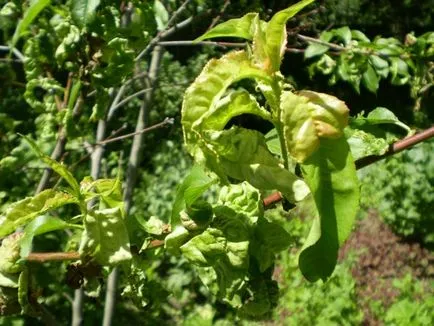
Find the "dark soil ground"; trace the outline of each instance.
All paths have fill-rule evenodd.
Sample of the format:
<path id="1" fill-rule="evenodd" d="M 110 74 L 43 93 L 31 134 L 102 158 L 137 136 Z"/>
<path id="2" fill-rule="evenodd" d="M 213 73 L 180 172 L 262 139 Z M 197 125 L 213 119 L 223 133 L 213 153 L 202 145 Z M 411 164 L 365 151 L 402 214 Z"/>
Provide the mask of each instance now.
<path id="1" fill-rule="evenodd" d="M 365 219 L 358 221 L 356 229 L 341 249 L 339 259 L 344 259 L 351 252 L 358 253 L 358 258 L 352 269 L 352 273 L 357 285 L 357 295 L 364 313 L 364 325 L 381 325 L 369 308 L 369 303 L 375 300 L 380 300 L 386 307 L 393 303 L 399 293 L 392 285 L 393 278 L 400 278 L 409 273 L 420 280 L 426 282 L 428 287 L 429 281 L 434 279 L 434 253 L 417 243 L 410 243 L 394 234 L 391 229 L 380 220 L 377 213 L 372 210 Z"/>

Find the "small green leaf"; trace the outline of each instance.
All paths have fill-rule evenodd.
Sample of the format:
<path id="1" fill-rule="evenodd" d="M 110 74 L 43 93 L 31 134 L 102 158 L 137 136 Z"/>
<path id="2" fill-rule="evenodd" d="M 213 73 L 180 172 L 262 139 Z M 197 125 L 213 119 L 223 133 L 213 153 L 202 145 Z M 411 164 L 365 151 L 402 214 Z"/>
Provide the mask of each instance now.
<path id="1" fill-rule="evenodd" d="M 18 227 L 23 225 L 29 222 L 38 216 L 43 214 L 50 210 L 69 204 L 78 202 L 76 198 L 67 193 L 53 190 L 54 189 L 48 189 L 41 192 L 33 197 L 29 197 L 13 204 L 8 208 L 4 216 L 0 217 L 0 237 L 4 236 L 14 231 Z"/>
<path id="2" fill-rule="evenodd" d="M 189 175 L 185 178 L 183 182 L 178 186 L 176 194 L 175 201 L 173 205 L 170 223 L 173 228 L 181 224 L 180 215 L 181 211 L 187 206 L 191 206 L 198 198 L 216 182 L 216 180 L 209 177 L 201 167 L 196 164 L 190 171 Z"/>
<path id="3" fill-rule="evenodd" d="M 348 45 L 351 41 L 352 37 L 352 35 L 351 31 L 348 26 L 346 26 L 336 29 L 335 28 L 332 32 L 334 35 L 336 37 L 344 43 L 344 45 Z"/>
<path id="4" fill-rule="evenodd" d="M 310 281 L 315 281 L 321 278 L 325 281 L 332 273 L 336 264 L 339 246 L 346 240 L 352 229 L 359 206 L 359 184 L 354 163 L 347 143 L 344 137 L 337 139 L 322 139 L 320 149 L 302 165 L 302 171 L 314 197 L 315 202 L 319 215 L 314 220 L 311 230 L 299 256 L 299 266 L 304 276 Z"/>
<path id="5" fill-rule="evenodd" d="M 80 198 L 80 188 L 78 182 L 63 164 L 59 163 L 43 153 L 38 147 L 35 142 L 28 137 L 21 135 L 27 142 L 40 159 L 63 178 L 69 185 L 72 189 L 72 194 L 78 198 Z"/>
<path id="6" fill-rule="evenodd" d="M 306 6 L 310 4 L 316 0 L 304 0 L 299 2 L 284 10 L 277 12 L 271 19 L 268 23 L 265 34 L 266 41 L 266 45 L 268 57 L 270 61 L 271 67 L 271 72 L 275 72 L 279 70 L 281 61 L 286 45 L 287 40 L 286 39 L 286 25 L 287 21 L 295 15 Z"/>
<path id="7" fill-rule="evenodd" d="M 367 117 L 359 116 L 351 120 L 351 125 L 355 127 L 359 127 L 371 125 L 388 124 L 393 124 L 398 126 L 402 128 L 408 132 L 406 133 L 411 133 L 411 128 L 399 120 L 394 113 L 386 108 L 382 107 L 377 107 L 368 114 Z"/>
<path id="8" fill-rule="evenodd" d="M 29 223 L 24 230 L 24 236 L 20 239 L 21 249 L 20 254 L 22 258 L 26 258 L 31 251 L 31 247 L 33 239 L 35 236 L 56 230 L 60 230 L 68 228 L 81 228 L 81 226 L 70 224 L 58 218 L 45 215 L 43 215 L 38 217 Z"/>
<path id="9" fill-rule="evenodd" d="M 219 37 L 237 37 L 248 40 L 253 40 L 253 32 L 252 23 L 257 16 L 258 18 L 258 13 L 249 13 L 240 18 L 232 19 L 219 24 L 201 36 L 196 39 L 195 38 L 195 42 L 201 41 L 207 39 Z"/>
<path id="10" fill-rule="evenodd" d="M 11 41 L 11 48 L 15 47 L 16 44 L 21 36 L 25 33 L 29 26 L 36 18 L 43 9 L 50 4 L 51 0 L 35 0 L 31 2 L 29 7 L 24 14 L 23 18 L 19 21 Z"/>
<path id="11" fill-rule="evenodd" d="M 325 53 L 329 50 L 329 47 L 321 44 L 315 43 L 310 43 L 310 44 L 306 49 L 304 53 L 304 57 L 305 59 L 309 59 L 313 57 L 321 55 Z"/>
<path id="12" fill-rule="evenodd" d="M 275 155 L 282 156 L 281 146 L 280 142 L 279 137 L 275 128 L 273 128 L 265 135 L 265 139 L 267 146 L 271 153 Z"/>
<path id="13" fill-rule="evenodd" d="M 369 58 L 369 60 L 374 68 L 377 74 L 383 78 L 387 78 L 387 77 L 389 73 L 389 65 L 387 61 L 380 57 L 376 55 L 371 55 Z"/>
<path id="14" fill-rule="evenodd" d="M 71 3 L 71 14 L 74 20 L 80 27 L 84 27 L 91 23 L 95 18 L 96 9 L 100 4 L 101 0 L 73 0 Z"/>
<path id="15" fill-rule="evenodd" d="M 370 42 L 369 38 L 362 32 L 358 30 L 351 30 L 351 39 L 368 43 L 369 42 Z"/>
<path id="16" fill-rule="evenodd" d="M 379 85 L 380 78 L 378 76 L 373 67 L 369 64 L 368 63 L 367 70 L 363 73 L 362 77 L 362 81 L 364 85 L 370 92 L 375 93 L 377 92 Z"/>
<path id="17" fill-rule="evenodd" d="M 158 0 L 154 0 L 154 5 L 155 19 L 157 23 L 157 27 L 159 31 L 161 31 L 165 29 L 169 19 L 169 16 L 167 11 L 163 4 Z"/>

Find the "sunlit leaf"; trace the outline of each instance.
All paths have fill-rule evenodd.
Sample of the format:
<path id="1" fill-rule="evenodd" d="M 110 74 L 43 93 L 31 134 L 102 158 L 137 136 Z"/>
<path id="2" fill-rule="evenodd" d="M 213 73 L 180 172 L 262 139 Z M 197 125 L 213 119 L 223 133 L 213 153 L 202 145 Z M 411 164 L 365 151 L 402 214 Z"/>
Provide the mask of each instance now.
<path id="1" fill-rule="evenodd" d="M 128 233 L 122 213 L 119 207 L 87 212 L 89 213 L 84 218 L 84 228 L 79 250 L 81 257 L 93 257 L 100 265 L 116 265 L 132 258 L 129 240 Z"/>
<path id="2" fill-rule="evenodd" d="M 253 40 L 253 34 L 252 21 L 259 15 L 256 13 L 249 13 L 240 18 L 231 19 L 219 24 L 201 36 L 194 41 L 201 41 L 207 39 L 219 37 L 236 37 L 248 40 Z"/>
<path id="3" fill-rule="evenodd" d="M 287 40 L 286 39 L 286 25 L 287 21 L 295 15 L 306 6 L 315 1 L 313 0 L 304 0 L 299 2 L 284 10 L 280 11 L 273 15 L 271 19 L 268 23 L 266 30 L 266 44 L 268 57 L 270 58 L 271 72 L 279 71 L 281 61 L 286 45 Z"/>
<path id="4" fill-rule="evenodd" d="M 48 189 L 41 192 L 33 197 L 29 197 L 13 204 L 8 208 L 0 220 L 0 237 L 4 236 L 14 231 L 18 227 L 23 225 L 29 222 L 38 216 L 43 214 L 50 210 L 69 204 L 78 202 L 76 198 L 67 193 L 50 189 Z"/>
<path id="5" fill-rule="evenodd" d="M 19 21 L 14 33 L 11 43 L 11 47 L 15 47 L 16 44 L 19 39 L 27 30 L 30 25 L 36 18 L 45 7 L 50 4 L 51 0 L 33 0 L 30 4 L 29 8 L 25 12 L 23 18 Z"/>

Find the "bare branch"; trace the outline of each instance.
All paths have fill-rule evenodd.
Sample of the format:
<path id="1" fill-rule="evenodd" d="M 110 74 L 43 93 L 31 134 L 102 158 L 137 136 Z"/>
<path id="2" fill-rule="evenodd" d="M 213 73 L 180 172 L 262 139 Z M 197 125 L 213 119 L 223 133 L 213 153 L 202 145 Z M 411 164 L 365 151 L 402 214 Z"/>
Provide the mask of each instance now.
<path id="1" fill-rule="evenodd" d="M 219 13 L 212 21 L 210 25 L 207 30 L 208 31 L 212 29 L 218 22 L 225 11 L 230 3 L 230 0 L 226 0 L 222 7 L 222 8 Z"/>
<path id="2" fill-rule="evenodd" d="M 77 252 L 55 252 L 43 253 L 31 252 L 25 259 L 28 261 L 42 263 L 49 261 L 59 261 L 72 260 L 76 260 L 80 259 L 80 254 Z"/>
<path id="3" fill-rule="evenodd" d="M 174 123 L 174 119 L 166 117 L 163 121 L 154 125 L 135 132 L 120 136 L 112 138 L 108 138 L 95 144 L 96 145 L 106 145 L 104 144 L 115 142 L 120 140 L 125 139 L 154 130 L 165 126 L 170 124 L 170 125 Z"/>

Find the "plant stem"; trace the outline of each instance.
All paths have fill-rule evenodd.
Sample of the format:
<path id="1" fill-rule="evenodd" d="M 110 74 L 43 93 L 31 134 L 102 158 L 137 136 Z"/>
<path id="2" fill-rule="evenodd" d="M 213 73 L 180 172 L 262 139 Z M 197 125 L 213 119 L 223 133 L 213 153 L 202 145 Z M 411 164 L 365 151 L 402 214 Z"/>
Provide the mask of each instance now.
<path id="1" fill-rule="evenodd" d="M 125 210 L 127 217 L 132 204 L 133 192 L 137 176 L 138 168 L 140 162 L 142 146 L 144 135 L 141 131 L 145 129 L 148 124 L 149 108 L 152 101 L 154 88 L 157 79 L 158 69 L 163 52 L 162 46 L 155 46 L 152 52 L 152 56 L 150 64 L 147 82 L 148 82 L 147 88 L 151 88 L 153 90 L 146 93 L 140 110 L 136 126 L 136 133 L 133 139 L 127 170 L 124 194 Z M 113 320 L 116 298 L 116 290 L 119 270 L 115 267 L 108 278 L 104 310 L 103 326 L 110 326 Z"/>
<path id="2" fill-rule="evenodd" d="M 79 288 L 74 291 L 74 299 L 72 307 L 72 326 L 81 326 L 83 319 L 83 312 L 84 292 L 83 288 Z M 103 155 L 104 151 L 104 147 L 101 145 L 97 145 L 91 155 L 91 177 L 95 180 L 99 177 L 101 166 L 101 162 Z M 106 122 L 104 118 L 98 121 L 96 136 L 97 142 L 103 140 L 105 136 L 106 126 Z M 88 209 L 93 205 L 92 201 L 88 205 Z"/>

